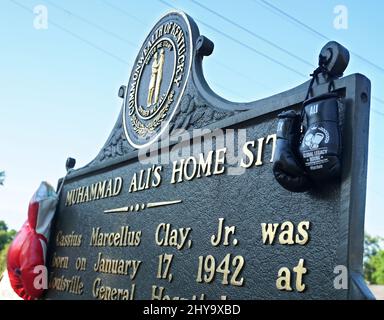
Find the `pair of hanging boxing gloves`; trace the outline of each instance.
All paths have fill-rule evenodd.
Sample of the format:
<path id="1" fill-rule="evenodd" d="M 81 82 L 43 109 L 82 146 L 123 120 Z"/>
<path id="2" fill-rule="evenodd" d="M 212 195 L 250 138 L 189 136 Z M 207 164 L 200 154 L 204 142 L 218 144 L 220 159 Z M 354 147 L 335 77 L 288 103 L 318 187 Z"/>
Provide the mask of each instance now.
<path id="1" fill-rule="evenodd" d="M 333 93 L 328 93 L 306 100 L 303 105 L 302 114 L 298 114 L 292 110 L 281 113 L 278 117 L 277 137 L 273 168 L 274 175 L 279 184 L 289 191 L 296 192 L 303 192 L 308 190 L 315 185 L 319 185 L 331 180 L 335 179 L 340 176 L 341 166 L 341 135 L 339 125 L 339 98 L 337 94 Z"/>

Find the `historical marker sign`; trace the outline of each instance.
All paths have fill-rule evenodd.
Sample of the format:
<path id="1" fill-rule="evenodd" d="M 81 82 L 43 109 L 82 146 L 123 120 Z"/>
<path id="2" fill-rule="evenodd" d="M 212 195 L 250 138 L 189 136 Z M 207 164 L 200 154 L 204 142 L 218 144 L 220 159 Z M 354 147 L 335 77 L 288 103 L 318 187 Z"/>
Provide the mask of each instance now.
<path id="1" fill-rule="evenodd" d="M 371 297 L 362 279 L 362 260 L 370 89 L 370 81 L 362 75 L 356 74 L 334 80 L 334 90 L 342 96 L 344 103 L 340 110 L 343 141 L 342 179 L 300 194 L 284 190 L 275 180 L 271 169 L 276 141 L 277 114 L 286 109 L 300 110 L 308 87 L 305 83 L 293 89 L 259 101 L 241 104 L 224 100 L 210 90 L 202 75 L 202 58 L 213 51 L 213 43 L 199 34 L 198 28 L 191 18 L 182 13 L 172 12 L 163 17 L 150 32 L 139 52 L 127 86 L 120 89 L 120 96 L 124 98 L 122 109 L 111 135 L 99 154 L 88 166 L 69 172 L 64 184 L 49 247 L 49 290 L 44 298 L 51 299 L 341 299 Z M 329 84 L 324 79 L 312 87 L 315 95 L 327 92 Z"/>

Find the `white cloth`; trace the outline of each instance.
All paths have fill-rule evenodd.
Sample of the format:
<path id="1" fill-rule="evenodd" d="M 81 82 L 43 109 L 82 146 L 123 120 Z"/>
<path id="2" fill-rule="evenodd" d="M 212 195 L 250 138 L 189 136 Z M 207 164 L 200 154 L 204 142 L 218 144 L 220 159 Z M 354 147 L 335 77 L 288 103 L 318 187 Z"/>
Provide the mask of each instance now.
<path id="1" fill-rule="evenodd" d="M 12 288 L 9 279 L 7 270 L 6 272 L 5 270 L 1 276 L 0 274 L 0 300 L 24 300 L 16 294 Z"/>

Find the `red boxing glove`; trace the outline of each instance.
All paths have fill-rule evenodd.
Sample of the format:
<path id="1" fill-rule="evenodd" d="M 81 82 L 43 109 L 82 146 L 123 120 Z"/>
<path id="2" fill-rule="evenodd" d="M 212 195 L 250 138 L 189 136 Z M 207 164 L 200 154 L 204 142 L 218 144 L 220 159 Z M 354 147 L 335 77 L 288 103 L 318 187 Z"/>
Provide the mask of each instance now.
<path id="1" fill-rule="evenodd" d="M 29 300 L 33 299 L 26 293 L 21 278 L 20 254 L 22 250 L 23 245 L 28 240 L 30 231 L 29 227 L 28 222 L 25 222 L 21 229 L 17 234 L 8 250 L 7 261 L 7 268 L 11 285 L 14 290 L 19 296 L 25 300 Z"/>
<path id="2" fill-rule="evenodd" d="M 57 200 L 57 196 L 52 187 L 48 184 L 43 182 L 30 201 L 28 212 L 28 220 L 23 226 L 13 241 L 9 249 L 7 259 L 7 266 L 10 282 L 12 287 L 17 294 L 25 300 L 31 300 L 40 297 L 45 289 L 36 281 L 36 277 L 41 273 L 36 267 L 45 265 L 46 248 L 52 219 L 56 208 Z"/>

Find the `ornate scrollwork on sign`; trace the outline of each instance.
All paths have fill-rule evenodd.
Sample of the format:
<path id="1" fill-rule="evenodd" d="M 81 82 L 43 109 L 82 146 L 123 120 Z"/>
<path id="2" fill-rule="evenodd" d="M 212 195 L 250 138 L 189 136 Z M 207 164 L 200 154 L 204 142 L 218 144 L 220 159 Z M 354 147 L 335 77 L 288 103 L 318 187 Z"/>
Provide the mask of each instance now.
<path id="1" fill-rule="evenodd" d="M 180 106 L 176 112 L 174 117 L 171 121 L 169 125 L 169 130 L 178 129 L 182 128 L 186 130 L 193 129 L 198 129 L 225 118 L 233 115 L 237 112 L 231 111 L 221 110 L 217 108 L 212 107 L 201 101 L 197 98 L 197 94 L 195 97 L 189 94 L 185 94 Z"/>
<path id="2" fill-rule="evenodd" d="M 171 92 L 168 96 L 165 104 L 160 110 L 149 122 L 145 123 L 140 120 L 139 117 L 137 117 L 135 113 L 132 114 L 130 119 L 133 129 L 140 137 L 144 137 L 147 135 L 154 133 L 161 123 L 166 116 L 171 104 L 175 100 L 173 99 L 174 95 L 174 92 Z"/>
<path id="3" fill-rule="evenodd" d="M 121 115 L 120 115 L 114 129 L 113 129 L 112 133 L 98 155 L 94 161 L 89 164 L 93 165 L 99 162 L 103 162 L 107 160 L 116 158 L 132 152 L 135 149 L 129 145 L 125 137 Z"/>

